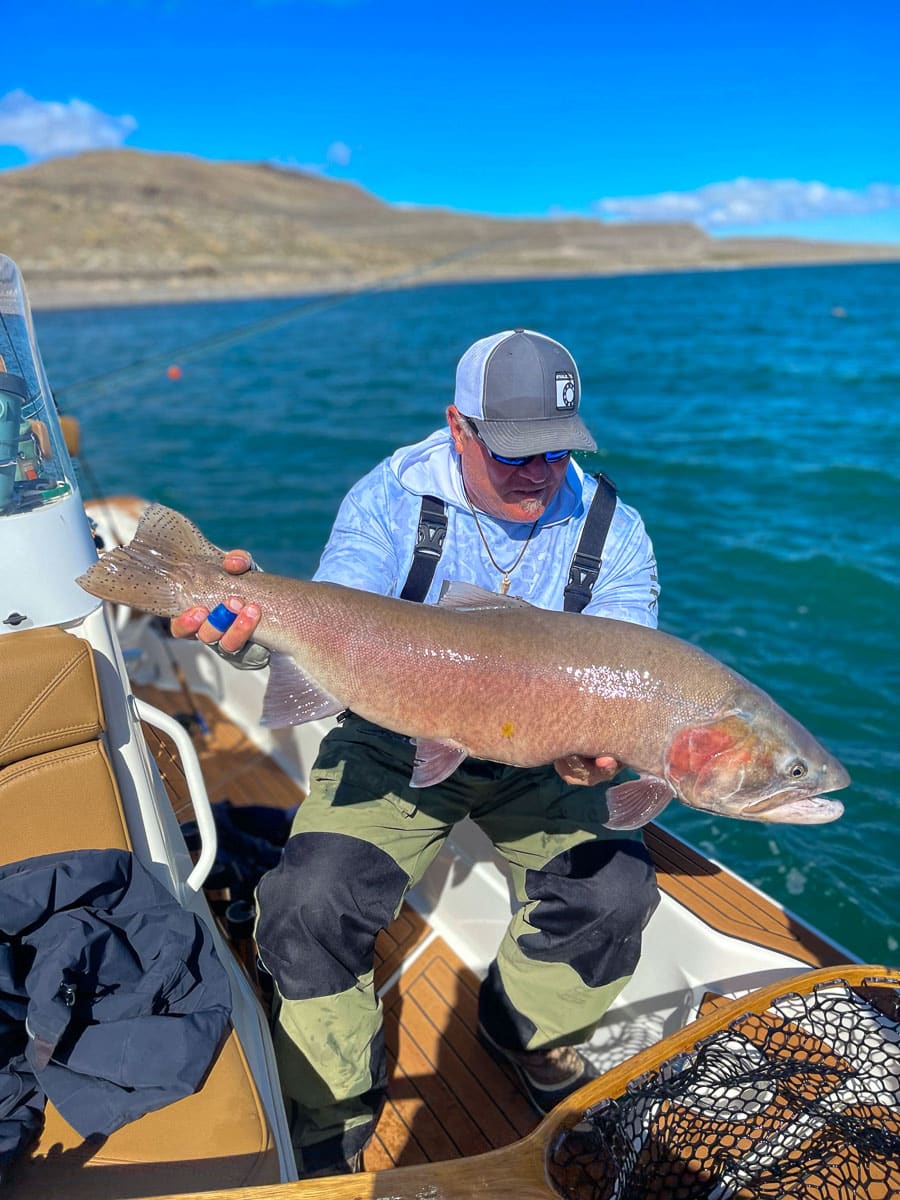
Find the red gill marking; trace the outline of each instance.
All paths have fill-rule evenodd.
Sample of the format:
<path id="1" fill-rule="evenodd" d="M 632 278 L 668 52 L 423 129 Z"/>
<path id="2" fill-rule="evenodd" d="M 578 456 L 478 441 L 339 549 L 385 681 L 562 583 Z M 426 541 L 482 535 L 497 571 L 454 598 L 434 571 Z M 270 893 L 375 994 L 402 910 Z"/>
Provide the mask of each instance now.
<path id="1" fill-rule="evenodd" d="M 728 730 L 719 725 L 707 725 L 681 730 L 673 739 L 669 749 L 668 764 L 670 772 L 678 776 L 697 774 L 709 760 L 735 745 L 736 741 L 733 731 Z"/>

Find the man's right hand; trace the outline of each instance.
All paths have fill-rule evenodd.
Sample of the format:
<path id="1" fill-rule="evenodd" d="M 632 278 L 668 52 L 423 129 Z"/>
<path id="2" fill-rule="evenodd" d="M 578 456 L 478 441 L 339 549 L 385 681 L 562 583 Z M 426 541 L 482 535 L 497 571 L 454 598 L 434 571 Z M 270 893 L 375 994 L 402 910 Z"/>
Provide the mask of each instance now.
<path id="1" fill-rule="evenodd" d="M 553 764 L 557 772 L 566 783 L 573 786 L 591 786 L 611 780 L 622 769 L 622 764 L 611 756 L 603 755 L 593 758 L 573 754 L 566 757 L 555 760 Z"/>
<path id="2" fill-rule="evenodd" d="M 233 596 L 225 600 L 226 608 L 237 614 L 235 620 L 224 633 L 208 622 L 209 609 L 196 605 L 171 620 L 171 631 L 173 636 L 179 638 L 195 637 L 209 646 L 218 642 L 221 650 L 228 654 L 237 653 L 251 638 L 259 623 L 261 614 L 258 605 L 252 602 L 245 604 L 239 597 Z M 252 568 L 252 557 L 244 550 L 232 550 L 226 554 L 223 563 L 225 570 L 231 575 L 242 575 Z"/>

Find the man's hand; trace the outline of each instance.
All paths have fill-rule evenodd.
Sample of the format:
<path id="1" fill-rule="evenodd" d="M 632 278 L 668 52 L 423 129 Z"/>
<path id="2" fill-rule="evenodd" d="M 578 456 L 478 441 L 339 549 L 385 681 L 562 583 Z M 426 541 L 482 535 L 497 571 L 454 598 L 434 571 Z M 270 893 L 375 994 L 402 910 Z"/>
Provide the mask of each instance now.
<path id="1" fill-rule="evenodd" d="M 229 628 L 223 633 L 208 621 L 209 610 L 199 606 L 187 610 L 171 620 L 171 634 L 177 638 L 195 637 L 209 646 L 218 642 L 221 650 L 229 654 L 239 651 L 252 636 L 258 626 L 261 614 L 258 605 L 252 602 L 245 605 L 238 597 L 232 596 L 225 603 L 229 610 L 237 614 L 236 618 Z M 244 550 L 232 550 L 227 553 L 223 561 L 224 568 L 229 574 L 242 575 L 252 568 L 252 557 Z"/>
<path id="2" fill-rule="evenodd" d="M 589 758 L 573 754 L 556 760 L 553 765 L 557 772 L 564 781 L 571 785 L 590 786 L 610 780 L 621 770 L 621 764 L 612 756 L 600 756 L 596 758 Z"/>

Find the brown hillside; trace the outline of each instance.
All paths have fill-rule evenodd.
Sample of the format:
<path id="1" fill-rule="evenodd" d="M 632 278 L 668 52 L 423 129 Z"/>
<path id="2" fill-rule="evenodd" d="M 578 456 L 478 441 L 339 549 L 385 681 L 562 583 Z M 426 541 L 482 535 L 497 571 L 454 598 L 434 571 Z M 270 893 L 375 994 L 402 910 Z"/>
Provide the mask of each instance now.
<path id="1" fill-rule="evenodd" d="M 19 263 L 35 306 L 87 304 L 303 292 L 443 280 L 575 276 L 642 271 L 785 263 L 900 259 L 900 247 L 839 245 L 776 239 L 711 239 L 689 224 L 611 225 L 588 219 L 521 219 L 491 218 L 437 209 L 406 209 L 389 205 L 356 186 L 262 164 L 214 162 L 186 156 L 119 150 L 86 153 L 0 173 L 0 250 Z"/>

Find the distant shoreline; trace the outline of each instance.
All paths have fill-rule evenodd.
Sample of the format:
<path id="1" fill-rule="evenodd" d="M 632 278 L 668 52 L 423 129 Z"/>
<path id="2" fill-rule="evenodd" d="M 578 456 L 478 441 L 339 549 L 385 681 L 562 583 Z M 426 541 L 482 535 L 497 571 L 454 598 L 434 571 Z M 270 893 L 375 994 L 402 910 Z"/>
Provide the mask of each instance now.
<path id="1" fill-rule="evenodd" d="M 180 305 L 203 303 L 227 303 L 258 300 L 280 300 L 343 297 L 382 291 L 389 292 L 439 286 L 554 282 L 580 280 L 731 272 L 738 271 L 893 265 L 900 263 L 899 245 L 895 256 L 825 257 L 818 259 L 775 259 L 771 261 L 755 261 L 612 267 L 604 270 L 581 273 L 541 275 L 506 274 L 442 276 L 409 280 L 408 273 L 379 280 L 342 281 L 316 285 L 309 283 L 266 287 L 226 286 L 215 288 L 188 278 L 155 285 L 146 281 L 129 284 L 120 279 L 113 281 L 39 280 L 36 286 L 23 277 L 32 308 L 36 312 Z"/>

